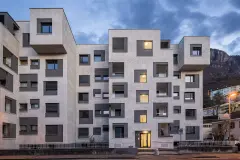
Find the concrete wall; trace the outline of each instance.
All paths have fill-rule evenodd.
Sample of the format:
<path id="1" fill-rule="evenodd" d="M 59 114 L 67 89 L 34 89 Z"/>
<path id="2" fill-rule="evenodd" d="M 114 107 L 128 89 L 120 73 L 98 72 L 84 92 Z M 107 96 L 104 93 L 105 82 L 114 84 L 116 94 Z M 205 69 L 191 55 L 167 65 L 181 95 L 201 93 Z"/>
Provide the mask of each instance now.
<path id="1" fill-rule="evenodd" d="M 108 134 L 107 132 L 103 132 L 102 127 L 104 125 L 108 125 L 108 117 L 95 117 L 95 104 L 101 104 L 108 103 L 108 99 L 105 99 L 93 97 L 93 89 L 101 89 L 101 93 L 106 92 L 108 92 L 108 82 L 95 82 L 95 69 L 98 68 L 108 68 L 108 45 L 77 45 L 76 58 L 75 56 L 76 70 L 76 74 L 75 78 L 76 82 L 76 93 L 75 95 L 77 99 L 76 102 L 76 113 L 75 111 L 76 119 L 76 127 L 75 131 L 76 133 L 76 137 L 75 137 L 77 142 L 89 142 L 89 138 L 78 138 L 78 129 L 76 129 L 80 127 L 85 128 L 89 128 L 89 136 L 90 138 L 93 134 L 93 127 L 101 127 L 101 135 L 95 135 L 93 136 L 96 142 L 102 142 L 100 141 L 107 142 L 108 140 Z M 93 110 L 93 124 L 79 124 L 79 110 Z M 105 50 L 105 61 L 101 62 L 94 62 L 94 50 Z M 85 92 L 89 93 L 89 102 L 85 104 L 79 104 L 78 101 L 78 93 L 80 92 Z M 91 65 L 79 65 L 79 55 L 81 54 L 90 54 L 90 59 Z M 79 75 L 90 75 L 90 86 L 79 86 Z"/>
<path id="2" fill-rule="evenodd" d="M 17 115 L 18 115 L 18 109 L 16 113 L 16 114 L 6 113 L 5 110 L 5 96 L 9 97 L 13 99 L 17 100 L 18 87 L 19 85 L 18 78 L 18 74 L 11 69 L 5 65 L 3 63 L 3 46 L 4 46 L 10 51 L 17 57 L 18 57 L 19 51 L 19 43 L 17 39 L 7 30 L 7 28 L 0 23 L 0 68 L 4 69 L 4 70 L 13 75 L 13 92 L 9 91 L 2 87 L 0 87 L 0 126 L 1 124 L 0 131 L 0 140 L 1 138 L 0 144 L 0 148 L 6 149 L 13 148 L 17 148 L 16 141 L 18 139 L 18 135 L 14 138 L 3 138 L 2 135 L 2 126 L 3 122 L 8 123 L 16 124 L 16 130 L 18 130 L 18 119 Z"/>

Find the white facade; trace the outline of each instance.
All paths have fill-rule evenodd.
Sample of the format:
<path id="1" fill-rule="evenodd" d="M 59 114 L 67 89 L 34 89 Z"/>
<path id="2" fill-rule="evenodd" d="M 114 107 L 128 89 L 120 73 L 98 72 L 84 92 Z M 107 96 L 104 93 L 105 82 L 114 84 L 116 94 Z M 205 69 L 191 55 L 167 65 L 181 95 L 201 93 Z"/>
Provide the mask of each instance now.
<path id="1" fill-rule="evenodd" d="M 14 91 L 10 92 L 0 85 L 1 115 L 0 124 L 9 122 L 16 125 L 15 131 L 16 135 L 9 138 L 2 138 L 2 127 L 0 128 L 1 148 L 14 148 L 24 144 L 48 144 L 77 143 L 94 141 L 108 143 L 110 148 L 127 148 L 131 146 L 139 148 L 173 148 L 173 142 L 181 141 L 203 141 L 203 108 L 203 73 L 202 69 L 210 63 L 210 44 L 209 37 L 184 37 L 179 44 L 170 44 L 170 40 L 161 40 L 161 30 L 109 30 L 109 45 L 88 45 L 76 44 L 63 9 L 30 9 L 30 21 L 17 21 L 19 27 L 14 36 L 0 23 L 0 36 L 0 45 L 7 47 L 18 59 L 18 73 L 15 73 L 3 64 L 2 46 L 0 50 L 0 68 L 14 75 Z M 15 114 L 6 114 L 5 99 L 5 94 L 16 101 Z M 181 138 L 178 132 L 179 128 L 184 129 Z M 20 110 L 20 106 L 28 106 Z M 34 109 L 35 104 L 40 106 Z"/>

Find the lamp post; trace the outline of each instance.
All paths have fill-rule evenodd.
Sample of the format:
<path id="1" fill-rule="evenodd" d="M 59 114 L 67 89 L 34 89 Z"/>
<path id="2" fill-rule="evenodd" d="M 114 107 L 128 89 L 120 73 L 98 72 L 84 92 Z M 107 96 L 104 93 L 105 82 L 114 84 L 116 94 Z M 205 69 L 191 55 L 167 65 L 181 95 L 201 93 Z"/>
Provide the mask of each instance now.
<path id="1" fill-rule="evenodd" d="M 236 93 L 234 92 L 232 93 L 230 93 L 228 97 L 228 101 L 229 103 L 228 107 L 229 119 L 229 129 L 228 127 L 229 131 L 229 136 L 228 140 L 230 141 L 230 137 L 231 123 L 231 97 L 237 96 L 236 95 Z"/>

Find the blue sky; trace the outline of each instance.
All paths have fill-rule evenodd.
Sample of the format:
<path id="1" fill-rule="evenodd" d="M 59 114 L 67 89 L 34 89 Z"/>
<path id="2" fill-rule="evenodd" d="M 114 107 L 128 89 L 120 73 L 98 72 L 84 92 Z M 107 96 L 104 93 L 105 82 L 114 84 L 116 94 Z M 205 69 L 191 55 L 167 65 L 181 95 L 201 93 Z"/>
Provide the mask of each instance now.
<path id="1" fill-rule="evenodd" d="M 144 29 L 161 29 L 161 38 L 167 39 L 171 39 L 172 43 L 178 43 L 183 36 L 198 36 L 202 35 L 211 37 L 211 47 L 221 49 L 230 54 L 240 54 L 240 0 L 1 0 L 0 11 L 7 11 L 16 20 L 29 20 L 29 8 L 52 8 L 56 7 L 64 9 L 71 26 L 74 35 L 77 42 L 81 44 L 103 43 L 107 44 L 108 29 L 119 28 Z"/>

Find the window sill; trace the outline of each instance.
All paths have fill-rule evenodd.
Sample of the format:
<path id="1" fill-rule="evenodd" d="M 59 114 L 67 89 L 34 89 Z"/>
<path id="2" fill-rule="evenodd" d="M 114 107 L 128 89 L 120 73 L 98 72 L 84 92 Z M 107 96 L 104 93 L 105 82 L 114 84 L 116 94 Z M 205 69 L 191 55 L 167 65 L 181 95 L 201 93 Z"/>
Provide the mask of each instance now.
<path id="1" fill-rule="evenodd" d="M 7 112 L 5 111 L 4 113 L 15 115 L 17 114 L 15 113 Z"/>

